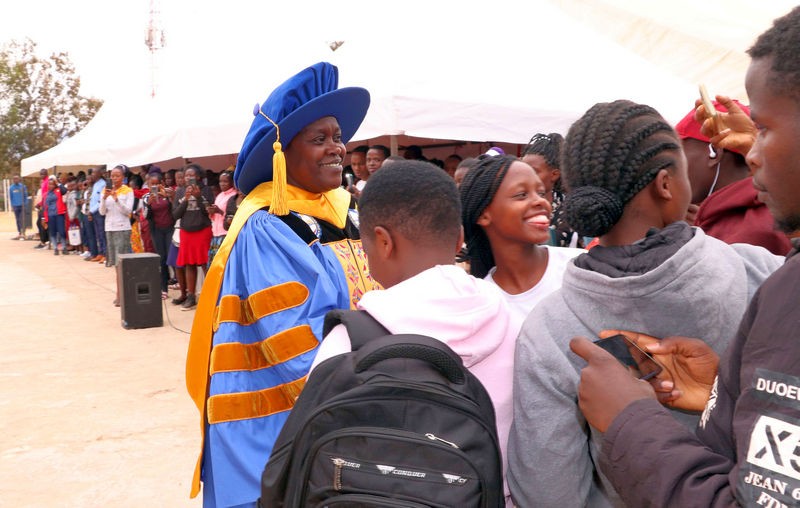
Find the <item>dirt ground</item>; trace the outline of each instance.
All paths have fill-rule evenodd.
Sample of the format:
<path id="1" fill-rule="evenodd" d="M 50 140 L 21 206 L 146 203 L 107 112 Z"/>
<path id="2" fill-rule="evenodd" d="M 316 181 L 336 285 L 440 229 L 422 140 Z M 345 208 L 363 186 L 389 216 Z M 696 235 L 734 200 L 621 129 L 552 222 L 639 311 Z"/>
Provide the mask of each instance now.
<path id="1" fill-rule="evenodd" d="M 38 507 L 55 505 L 69 507 L 200 507 L 200 497 L 191 501 L 187 495 L 199 445 L 199 417 L 185 389 L 184 365 L 193 311 L 185 312 L 167 302 L 163 327 L 127 331 L 121 325 L 120 309 L 113 306 L 115 283 L 114 269 L 83 261 L 78 255 L 54 256 L 52 250 L 33 250 L 37 242 L 10 240 L 14 235 L 13 214 L 0 212 L 0 370 L 0 507 Z"/>

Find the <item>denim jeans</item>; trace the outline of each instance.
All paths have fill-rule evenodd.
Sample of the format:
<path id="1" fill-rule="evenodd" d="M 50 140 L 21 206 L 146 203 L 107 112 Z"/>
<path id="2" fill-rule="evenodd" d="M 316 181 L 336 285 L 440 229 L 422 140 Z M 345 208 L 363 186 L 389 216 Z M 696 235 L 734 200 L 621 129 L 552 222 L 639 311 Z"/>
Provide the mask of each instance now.
<path id="1" fill-rule="evenodd" d="M 97 245 L 98 255 L 106 256 L 105 218 L 98 212 L 93 212 L 92 215 L 96 239 L 97 239 Z"/>
<path id="2" fill-rule="evenodd" d="M 20 235 L 24 233 L 23 210 L 23 206 L 22 205 L 18 206 L 13 206 L 14 216 L 15 214 L 16 226 L 17 230 Z"/>
<path id="3" fill-rule="evenodd" d="M 89 220 L 88 216 L 84 215 L 81 215 L 80 224 L 81 222 L 82 237 L 85 245 L 87 246 L 92 257 L 98 256 L 98 249 L 96 235 L 93 222 Z"/>

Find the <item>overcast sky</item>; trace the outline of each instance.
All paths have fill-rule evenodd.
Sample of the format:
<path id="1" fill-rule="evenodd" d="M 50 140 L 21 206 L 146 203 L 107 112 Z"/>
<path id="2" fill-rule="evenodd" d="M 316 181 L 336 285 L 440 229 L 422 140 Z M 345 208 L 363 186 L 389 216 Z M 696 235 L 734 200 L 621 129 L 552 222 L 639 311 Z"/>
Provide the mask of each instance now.
<path id="1" fill-rule="evenodd" d="M 323 58 L 334 62 L 343 56 L 328 51 L 327 42 L 342 39 L 379 48 L 390 48 L 373 61 L 363 61 L 365 71 L 406 80 L 419 65 L 402 57 L 404 40 L 431 39 L 437 47 L 436 79 L 453 83 L 456 92 L 458 79 L 511 79 L 520 68 L 531 69 L 536 76 L 547 76 L 553 69 L 536 68 L 543 55 L 557 54 L 564 45 L 581 46 L 580 34 L 563 34 L 560 42 L 541 35 L 548 29 L 536 23 L 542 5 L 535 1 L 477 0 L 406 0 L 399 2 L 364 0 L 285 0 L 156 0 L 155 5 L 166 36 L 166 48 L 156 54 L 156 78 L 162 95 L 203 82 L 203 90 L 215 90 L 214 84 L 231 80 L 246 81 L 257 92 L 238 85 L 239 92 L 261 99 L 278 72 L 281 81 L 287 76 L 287 68 L 296 69 Z M 39 44 L 41 52 L 67 51 L 82 81 L 82 93 L 107 100 L 150 95 L 151 59 L 144 41 L 150 15 L 151 0 L 6 0 L 0 9 L 0 42 L 28 37 Z M 625 0 L 603 0 L 607 10 L 621 4 L 648 16 L 653 9 L 669 9 L 654 16 L 660 21 L 674 11 L 694 36 L 705 36 L 719 44 L 741 52 L 774 16 L 788 11 L 794 0 L 711 0 L 701 3 L 706 12 L 698 16 L 693 0 L 676 0 L 654 3 Z M 482 25 L 516 26 L 522 33 L 509 48 L 506 68 L 489 72 L 493 55 L 480 55 Z M 447 56 L 469 46 L 468 68 L 453 65 Z M 681 9 L 694 9 L 693 20 L 681 15 Z M 581 10 L 581 2 L 564 0 L 575 9 Z M 297 55 L 303 55 L 303 62 L 293 63 Z"/>
<path id="2" fill-rule="evenodd" d="M 35 41 L 43 54 L 58 51 L 67 51 L 82 80 L 82 92 L 106 99 L 119 95 L 150 93 L 151 59 L 144 41 L 150 15 L 150 0 L 127 0 L 119 1 L 97 0 L 15 0 L 2 3 L 0 21 L 0 42 L 28 37 Z M 166 48 L 157 52 L 157 81 L 164 87 L 179 81 L 189 85 L 193 79 L 216 80 L 235 79 L 238 66 L 247 65 L 247 55 L 261 55 L 262 61 L 255 64 L 262 65 L 269 58 L 263 53 L 270 47 L 283 53 L 289 48 L 279 39 L 270 41 L 267 34 L 286 30 L 298 36 L 303 32 L 309 44 L 313 41 L 323 49 L 325 39 L 334 39 L 344 28 L 342 21 L 348 19 L 343 10 L 330 11 L 337 3 L 325 3 L 325 8 L 307 8 L 307 14 L 314 19 L 300 20 L 291 24 L 275 20 L 268 6 L 274 2 L 233 0 L 222 2 L 215 0 L 160 0 L 155 4 L 166 35 Z M 304 6 L 313 6 L 316 2 L 312 1 Z"/>

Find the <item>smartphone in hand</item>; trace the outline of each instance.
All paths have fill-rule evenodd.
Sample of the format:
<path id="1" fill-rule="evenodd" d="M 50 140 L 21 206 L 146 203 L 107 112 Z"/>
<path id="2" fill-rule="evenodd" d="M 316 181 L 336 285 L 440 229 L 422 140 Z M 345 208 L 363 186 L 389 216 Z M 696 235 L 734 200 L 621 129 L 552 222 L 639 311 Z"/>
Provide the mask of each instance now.
<path id="1" fill-rule="evenodd" d="M 638 378 L 642 380 L 648 380 L 656 376 L 662 372 L 663 368 L 652 356 L 637 345 L 633 340 L 622 334 L 618 334 L 607 338 L 594 341 L 594 343 L 611 354 L 616 358 Z"/>
<path id="2" fill-rule="evenodd" d="M 703 104 L 707 115 L 712 118 L 717 116 L 717 111 L 712 102 L 704 84 L 699 84 L 699 91 L 701 98 Z"/>

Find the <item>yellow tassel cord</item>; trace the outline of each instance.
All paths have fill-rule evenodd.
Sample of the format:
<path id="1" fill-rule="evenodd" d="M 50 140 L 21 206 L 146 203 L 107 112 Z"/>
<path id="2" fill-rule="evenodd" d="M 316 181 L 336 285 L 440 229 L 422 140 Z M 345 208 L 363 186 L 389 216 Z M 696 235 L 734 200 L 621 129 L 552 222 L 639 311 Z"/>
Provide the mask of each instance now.
<path id="1" fill-rule="evenodd" d="M 258 113 L 270 122 L 276 128 L 276 140 L 273 144 L 274 153 L 273 160 L 273 182 L 271 203 L 268 210 L 270 214 L 281 216 L 287 215 L 289 211 L 287 193 L 287 175 L 285 155 L 282 150 L 282 146 L 280 142 L 280 129 L 277 123 L 267 116 L 259 106 Z"/>
<path id="2" fill-rule="evenodd" d="M 284 153 L 283 153 L 280 141 L 276 140 L 273 146 L 275 152 L 273 158 L 273 176 L 272 199 L 268 212 L 274 215 L 283 216 L 288 214 L 289 210 L 287 198 L 287 185 L 286 162 Z"/>

